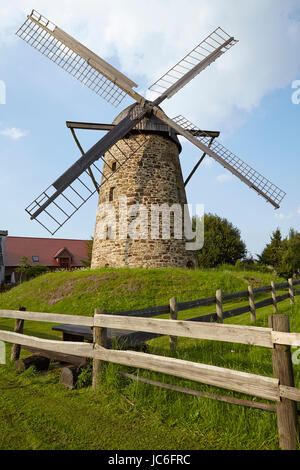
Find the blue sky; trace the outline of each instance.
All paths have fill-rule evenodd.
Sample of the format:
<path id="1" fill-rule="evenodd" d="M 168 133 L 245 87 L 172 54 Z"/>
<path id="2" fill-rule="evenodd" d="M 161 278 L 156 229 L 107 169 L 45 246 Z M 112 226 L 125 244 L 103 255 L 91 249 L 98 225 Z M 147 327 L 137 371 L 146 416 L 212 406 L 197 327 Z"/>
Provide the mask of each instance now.
<path id="1" fill-rule="evenodd" d="M 300 231 L 299 164 L 299 138 L 300 106 L 292 102 L 293 82 L 300 79 L 300 1 L 259 0 L 245 1 L 222 0 L 152 1 L 151 6 L 145 1 L 114 2 L 110 5 L 103 1 L 86 0 L 84 10 L 81 2 L 64 0 L 57 2 L 17 0 L 10 6 L 0 6 L 0 80 L 6 83 L 6 104 L 0 104 L 0 154 L 1 196 L 0 201 L 1 229 L 8 230 L 10 235 L 41 237 L 48 237 L 47 232 L 35 222 L 31 221 L 23 209 L 76 160 L 80 154 L 65 124 L 67 120 L 109 123 L 131 100 L 124 101 L 116 110 L 13 34 L 33 7 L 81 41 L 139 84 L 139 92 L 145 93 L 148 86 L 219 25 L 240 40 L 237 45 L 163 106 L 170 117 L 182 114 L 200 127 L 220 130 L 223 143 L 253 167 L 288 193 L 277 212 L 253 191 L 207 157 L 187 188 L 188 201 L 193 204 L 203 203 L 206 211 L 226 217 L 239 228 L 249 251 L 254 254 L 260 252 L 278 225 L 286 235 L 290 226 Z M 97 201 L 95 196 L 55 235 L 59 238 L 90 238 L 94 230 Z M 183 172 L 186 176 L 201 154 L 188 142 L 183 147 L 181 158 Z M 82 132 L 77 133 L 86 150 L 103 134 L 92 131 Z"/>

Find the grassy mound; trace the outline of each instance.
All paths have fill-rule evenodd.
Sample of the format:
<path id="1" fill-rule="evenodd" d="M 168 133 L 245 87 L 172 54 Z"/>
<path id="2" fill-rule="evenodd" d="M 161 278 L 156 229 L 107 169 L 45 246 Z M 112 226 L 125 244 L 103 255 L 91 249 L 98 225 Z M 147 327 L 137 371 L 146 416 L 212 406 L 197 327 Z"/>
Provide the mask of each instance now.
<path id="1" fill-rule="evenodd" d="M 170 298 L 176 296 L 179 301 L 184 301 L 213 296 L 217 289 L 222 289 L 224 294 L 246 289 L 249 284 L 255 287 L 269 284 L 272 279 L 278 282 L 283 282 L 279 277 L 275 279 L 271 274 L 246 271 L 233 271 L 225 266 L 223 270 L 198 270 L 192 271 L 184 269 L 138 269 L 128 268 L 120 269 L 106 268 L 94 270 L 79 270 L 71 272 L 64 271 L 43 275 L 22 284 L 7 292 L 0 294 L 0 309 L 16 309 L 21 305 L 32 311 L 55 312 L 69 314 L 92 315 L 95 308 L 103 308 L 111 312 L 168 304 Z"/>

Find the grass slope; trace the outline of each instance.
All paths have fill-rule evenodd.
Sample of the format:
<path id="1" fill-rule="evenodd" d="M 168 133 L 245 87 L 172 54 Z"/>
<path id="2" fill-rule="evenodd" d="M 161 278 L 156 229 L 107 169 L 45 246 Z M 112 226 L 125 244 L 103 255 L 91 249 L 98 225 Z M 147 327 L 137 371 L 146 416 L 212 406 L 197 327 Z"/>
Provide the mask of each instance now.
<path id="1" fill-rule="evenodd" d="M 177 295 L 178 301 L 184 301 L 213 296 L 217 289 L 222 289 L 224 294 L 247 289 L 247 285 L 259 286 L 268 285 L 273 278 L 270 274 L 244 271 L 236 272 L 229 270 L 197 270 L 193 271 L 182 269 L 140 269 L 126 268 L 122 269 L 104 268 L 96 270 L 81 270 L 70 272 L 64 271 L 43 275 L 0 295 L 0 308 L 15 309 L 22 305 L 32 311 L 55 312 L 69 314 L 92 315 L 95 308 L 101 308 L 106 309 L 110 312 L 168 304 L 170 298 Z M 278 277 L 275 281 L 282 282 Z"/>
<path id="2" fill-rule="evenodd" d="M 72 391 L 66 390 L 60 383 L 60 370 L 53 367 L 48 374 L 35 373 L 31 370 L 21 373 L 15 372 L 14 365 L 9 362 L 5 365 L 0 366 L 0 449 L 106 449 L 110 450 L 131 449 L 185 450 L 190 449 L 278 449 L 276 414 L 186 395 L 127 380 L 117 374 L 120 369 L 149 378 L 213 393 L 242 397 L 240 394 L 169 376 L 106 363 L 97 391 L 93 391 L 90 386 Z M 168 269 L 155 270 L 131 269 L 103 269 L 94 271 L 60 272 L 43 276 L 0 295 L 0 308 L 14 309 L 23 304 L 29 310 L 91 315 L 96 307 L 115 311 L 169 303 L 168 299 L 175 294 L 181 301 L 214 295 L 215 289 L 220 288 L 226 293 L 244 289 L 250 283 L 255 286 L 266 285 L 270 282 L 270 276 L 265 274 L 224 270 L 191 271 Z M 179 338 L 177 351 L 173 353 L 174 357 L 265 375 L 272 376 L 271 353 L 269 349 L 226 343 Z M 300 332 L 300 303 L 298 296 L 295 307 L 291 307 L 288 300 L 279 304 L 279 313 L 290 314 L 291 330 Z M 51 338 L 59 337 L 53 332 L 50 324 L 25 321 L 25 333 Z M 149 352 L 170 356 L 168 338 L 164 337 L 151 342 Z M 273 313 L 270 306 L 257 311 L 257 326 L 267 326 L 267 316 Z M 250 324 L 249 313 L 226 321 L 226 323 Z M 0 329 L 13 329 L 13 321 L 0 319 Z M 300 365 L 294 364 L 296 386 L 300 388 Z M 88 369 L 81 375 L 81 383 L 91 380 Z M 193 313 L 212 311 L 211 307 L 192 310 Z M 9 344 L 6 357 L 10 355 Z"/>

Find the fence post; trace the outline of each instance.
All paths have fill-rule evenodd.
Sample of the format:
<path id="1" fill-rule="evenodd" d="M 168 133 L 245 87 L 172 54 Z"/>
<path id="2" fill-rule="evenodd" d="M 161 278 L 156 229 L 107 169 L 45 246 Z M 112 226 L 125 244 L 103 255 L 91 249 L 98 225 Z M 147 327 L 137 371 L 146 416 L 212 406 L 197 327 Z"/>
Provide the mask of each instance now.
<path id="1" fill-rule="evenodd" d="M 18 344 L 14 344 L 12 345 L 11 356 L 11 361 L 16 361 L 20 358 L 21 346 Z M 14 328 L 14 332 L 22 334 L 23 333 L 24 321 L 25 320 L 20 319 L 16 319 L 15 322 Z M 26 308 L 24 307 L 19 307 L 19 311 L 26 311 Z"/>
<path id="2" fill-rule="evenodd" d="M 250 319 L 252 323 L 255 323 L 256 321 L 256 311 L 254 295 L 253 288 L 250 284 L 248 287 L 249 298 L 250 314 Z"/>
<path id="3" fill-rule="evenodd" d="M 289 287 L 290 303 L 293 305 L 295 303 L 294 296 L 293 279 L 294 278 L 289 278 L 288 281 Z"/>
<path id="4" fill-rule="evenodd" d="M 170 319 L 175 320 L 177 320 L 178 312 L 177 298 L 176 297 L 172 297 L 169 302 L 170 308 Z M 169 338 L 170 346 L 170 350 L 173 351 L 176 349 L 177 345 L 178 338 L 175 336 L 170 336 Z"/>
<path id="5" fill-rule="evenodd" d="M 271 292 L 273 303 L 273 312 L 276 313 L 278 312 L 277 303 L 276 293 L 276 289 L 274 281 L 271 281 Z"/>
<path id="6" fill-rule="evenodd" d="M 94 350 L 96 345 L 96 344 L 103 347 L 106 347 L 107 343 L 107 328 L 97 327 L 93 326 L 93 342 Z M 92 387 L 95 390 L 97 387 L 102 366 L 102 361 L 94 358 L 93 361 Z M 95 309 L 94 312 L 94 316 L 98 314 L 105 314 L 108 312 L 105 310 L 99 309 Z"/>
<path id="7" fill-rule="evenodd" d="M 298 425 L 297 420 L 297 414 L 296 403 L 292 400 L 281 397 L 280 402 L 276 402 L 277 419 L 279 439 L 279 445 L 282 450 L 297 450 L 297 429 Z M 280 385 L 284 385 L 292 387 L 294 386 L 293 366 L 292 364 L 290 346 L 284 345 L 276 345 L 275 343 L 272 353 L 273 373 L 275 378 L 278 378 Z M 268 317 L 269 327 L 276 331 L 289 332 L 289 315 L 272 315 Z"/>
<path id="8" fill-rule="evenodd" d="M 222 290 L 220 289 L 216 291 L 216 307 L 217 319 L 217 323 L 223 323 L 223 308 L 222 304 L 223 300 L 222 295 Z"/>

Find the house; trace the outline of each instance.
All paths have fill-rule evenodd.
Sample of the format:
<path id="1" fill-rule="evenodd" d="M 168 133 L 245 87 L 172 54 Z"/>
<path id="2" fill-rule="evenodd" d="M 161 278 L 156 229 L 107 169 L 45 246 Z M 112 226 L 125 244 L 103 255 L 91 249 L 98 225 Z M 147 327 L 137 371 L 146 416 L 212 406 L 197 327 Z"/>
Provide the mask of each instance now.
<path id="1" fill-rule="evenodd" d="M 2 278 L 2 282 L 11 283 L 18 281 L 19 275 L 16 270 L 22 257 L 27 257 L 27 263 L 32 266 L 39 265 L 47 266 L 50 270 L 79 268 L 84 266 L 82 260 L 88 260 L 87 245 L 86 240 L 62 239 L 44 238 L 22 237 L 8 236 L 6 231 L 6 237 L 1 237 L 7 240 L 3 244 L 4 248 L 2 252 L 4 255 L 4 264 L 5 269 Z M 3 232 L 0 231 L 0 237 Z"/>

